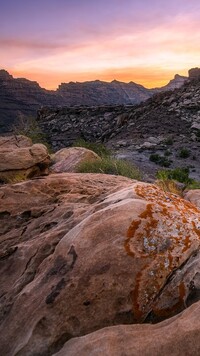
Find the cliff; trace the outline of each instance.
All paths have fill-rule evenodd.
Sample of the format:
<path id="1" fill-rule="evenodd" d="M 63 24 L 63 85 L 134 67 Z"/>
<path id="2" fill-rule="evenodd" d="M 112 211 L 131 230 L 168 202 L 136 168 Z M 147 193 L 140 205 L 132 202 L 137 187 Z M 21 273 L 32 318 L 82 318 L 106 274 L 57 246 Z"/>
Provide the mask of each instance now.
<path id="1" fill-rule="evenodd" d="M 184 82 L 184 77 L 175 78 L 166 86 L 162 88 L 148 89 L 138 84 L 132 82 L 128 83 L 119 82 L 115 80 L 110 83 L 97 80 L 95 81 L 80 83 L 78 82 L 62 83 L 56 91 L 51 91 L 41 88 L 37 82 L 28 80 L 23 78 L 14 79 L 6 70 L 0 70 L 0 133 L 12 131 L 12 126 L 22 114 L 27 117 L 36 116 L 37 110 L 43 106 L 67 106 L 86 105 L 90 106 L 109 105 L 118 105 L 137 104 L 150 98 L 154 93 L 174 88 L 178 86 L 182 85 L 182 79 Z"/>

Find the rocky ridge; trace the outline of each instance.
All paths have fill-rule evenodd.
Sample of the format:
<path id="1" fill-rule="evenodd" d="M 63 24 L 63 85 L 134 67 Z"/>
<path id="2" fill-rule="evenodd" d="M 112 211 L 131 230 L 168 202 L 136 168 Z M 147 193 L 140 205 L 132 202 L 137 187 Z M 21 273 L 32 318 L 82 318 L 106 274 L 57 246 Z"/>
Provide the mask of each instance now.
<path id="1" fill-rule="evenodd" d="M 22 78 L 14 79 L 6 70 L 0 70 L 0 133 L 5 132 L 12 131 L 12 125 L 17 122 L 21 114 L 25 115 L 26 117 L 35 116 L 38 109 L 43 106 L 47 105 L 50 106 L 65 105 L 69 106 L 80 105 L 100 105 L 105 104 L 109 105 L 130 104 L 135 104 L 145 100 L 152 96 L 156 92 L 179 86 L 183 84 L 187 77 L 176 76 L 168 85 L 163 88 L 157 89 L 147 89 L 140 85 L 132 82 L 128 83 L 119 82 L 115 80 L 110 83 L 97 80 L 95 81 L 80 83 L 78 82 L 62 83 L 56 91 L 52 91 L 41 88 L 37 82 L 32 81 Z"/>
<path id="2" fill-rule="evenodd" d="M 200 139 L 200 79 L 196 78 L 184 84 L 181 88 L 164 93 L 159 93 L 139 105 L 120 106 L 82 107 L 71 108 L 67 107 L 57 108 L 44 108 L 39 110 L 37 120 L 42 129 L 47 135 L 54 150 L 69 146 L 78 138 L 83 138 L 90 141 L 101 141 L 114 151 L 118 157 L 126 158 L 140 166 L 141 169 L 145 164 L 146 169 L 151 177 L 159 167 L 154 163 L 149 161 L 150 155 L 156 153 L 162 156 L 168 155 L 168 160 L 172 168 L 179 166 L 181 167 L 190 166 L 192 175 L 196 178 L 200 180 L 200 163 L 199 159 Z M 181 150 L 188 152 L 188 157 L 184 159 L 178 155 L 181 155 Z"/>

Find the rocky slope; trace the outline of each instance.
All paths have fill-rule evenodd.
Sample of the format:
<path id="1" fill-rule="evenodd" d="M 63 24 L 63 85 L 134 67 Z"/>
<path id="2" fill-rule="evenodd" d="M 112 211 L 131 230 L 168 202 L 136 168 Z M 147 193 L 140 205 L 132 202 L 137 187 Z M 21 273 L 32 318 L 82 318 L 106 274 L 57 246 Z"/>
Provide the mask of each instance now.
<path id="1" fill-rule="evenodd" d="M 54 150 L 69 146 L 78 138 L 82 138 L 92 141 L 103 141 L 119 157 L 126 158 L 140 166 L 148 175 L 153 177 L 155 173 L 159 168 L 157 164 L 149 160 L 152 154 L 156 154 L 164 160 L 164 165 L 173 168 L 178 167 L 189 167 L 194 178 L 200 180 L 200 158 L 199 154 L 200 144 L 200 79 L 198 77 L 188 82 L 178 89 L 164 93 L 159 93 L 140 105 L 119 106 L 83 107 L 70 108 L 66 107 L 58 108 L 44 108 L 38 112 L 38 122 L 42 129 L 47 135 Z"/>
<path id="2" fill-rule="evenodd" d="M 35 116 L 38 109 L 42 106 L 48 105 L 49 106 L 64 105 L 68 106 L 81 105 L 100 105 L 105 104 L 109 105 L 126 104 L 134 104 L 145 100 L 152 96 L 156 92 L 162 90 L 167 90 L 182 85 L 187 78 L 185 77 L 176 76 L 169 84 L 162 89 L 147 89 L 140 85 L 132 82 L 126 83 L 115 81 L 111 82 L 111 83 L 99 81 L 86 82 L 82 83 L 76 82 L 66 83 L 62 83 L 56 91 L 49 91 L 41 88 L 37 82 L 30 81 L 24 78 L 14 79 L 9 73 L 4 70 L 0 70 L 0 132 L 6 132 L 11 130 L 11 126 L 19 118 L 20 114 L 27 116 Z"/>

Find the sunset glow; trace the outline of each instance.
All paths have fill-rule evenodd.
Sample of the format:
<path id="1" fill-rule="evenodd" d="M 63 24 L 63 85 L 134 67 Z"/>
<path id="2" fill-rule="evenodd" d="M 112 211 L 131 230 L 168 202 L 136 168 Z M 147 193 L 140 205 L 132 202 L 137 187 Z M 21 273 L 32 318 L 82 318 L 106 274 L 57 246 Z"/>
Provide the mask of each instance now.
<path id="1" fill-rule="evenodd" d="M 175 74 L 186 75 L 189 68 L 199 66 L 200 50 L 200 28 L 199 24 L 200 12 L 200 2 L 196 0 L 156 1 L 140 0 L 56 0 L 37 0 L 33 2 L 28 0 L 9 0 L 5 2 L 1 1 L 0 26 L 0 47 L 1 69 L 6 69 L 15 77 L 25 77 L 31 80 L 35 80 L 43 87 L 50 89 L 56 89 L 61 82 L 94 80 L 98 79 L 107 81 L 118 80 L 127 82 L 133 81 L 148 87 L 164 86 Z"/>

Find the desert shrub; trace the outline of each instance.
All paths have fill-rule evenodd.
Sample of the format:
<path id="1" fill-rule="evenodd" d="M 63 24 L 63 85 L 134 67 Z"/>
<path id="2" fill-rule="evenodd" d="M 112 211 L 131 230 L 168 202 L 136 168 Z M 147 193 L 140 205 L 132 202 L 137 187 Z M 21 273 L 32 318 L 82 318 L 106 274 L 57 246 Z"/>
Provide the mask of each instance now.
<path id="1" fill-rule="evenodd" d="M 93 151 L 94 152 L 101 157 L 106 157 L 110 156 L 111 152 L 101 143 L 97 143 L 86 141 L 83 139 L 77 139 L 73 144 L 74 147 L 83 147 Z"/>
<path id="2" fill-rule="evenodd" d="M 165 180 L 175 180 L 182 183 L 188 184 L 192 182 L 192 180 L 193 179 L 189 178 L 189 169 L 187 168 L 179 168 L 179 167 L 172 170 L 161 170 L 157 172 L 156 176 L 158 179 Z"/>
<path id="3" fill-rule="evenodd" d="M 166 150 L 164 153 L 165 158 L 166 157 L 168 157 L 173 154 L 172 153 L 170 150 Z"/>
<path id="4" fill-rule="evenodd" d="M 183 158 L 184 159 L 189 157 L 190 155 L 190 150 L 189 150 L 186 148 L 182 148 L 179 152 L 178 156 L 180 157 L 178 158 Z"/>
<path id="5" fill-rule="evenodd" d="M 200 189 L 200 181 L 192 180 L 191 183 L 190 182 L 187 186 L 187 189 Z"/>
<path id="6" fill-rule="evenodd" d="M 101 173 L 115 175 L 119 175 L 127 177 L 133 179 L 140 180 L 141 178 L 141 174 L 138 168 L 124 160 L 112 159 L 114 158 L 108 157 L 103 157 L 101 161 L 88 162 L 84 162 L 80 164 L 77 170 L 77 172 L 84 173 Z"/>
<path id="7" fill-rule="evenodd" d="M 173 139 L 169 137 L 170 138 L 166 138 L 163 142 L 164 144 L 169 145 L 173 145 Z"/>
<path id="8" fill-rule="evenodd" d="M 157 164 L 158 165 L 163 166 L 161 167 L 166 167 L 166 168 L 170 166 L 172 162 L 172 161 L 168 159 L 168 158 L 164 156 L 160 156 L 159 154 L 151 154 L 149 158 L 150 160 L 151 161 Z"/>
<path id="9" fill-rule="evenodd" d="M 46 135 L 44 133 L 39 126 L 35 118 L 31 117 L 27 117 L 21 113 L 20 113 L 16 124 L 14 126 L 13 124 L 12 130 L 15 135 L 23 135 L 29 137 L 32 141 L 34 143 L 42 143 L 47 146 L 47 147 L 50 151 L 50 147 L 47 141 Z"/>
<path id="10" fill-rule="evenodd" d="M 165 191 L 169 191 L 176 194 L 180 194 L 180 196 L 184 189 L 200 189 L 200 181 L 197 181 L 189 177 L 189 168 L 179 168 L 179 167 L 172 170 L 161 170 L 157 172 L 156 176 L 158 179 L 158 185 L 164 189 Z M 175 182 L 178 182 L 183 185 L 179 185 Z"/>
<path id="11" fill-rule="evenodd" d="M 200 138 L 200 129 L 197 129 L 195 133 L 196 137 Z"/>

